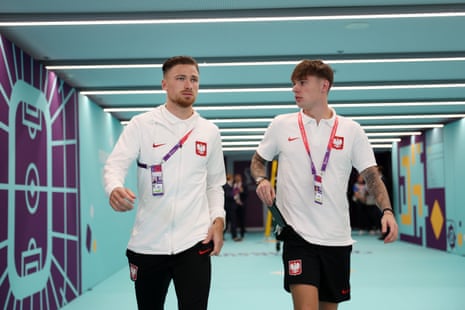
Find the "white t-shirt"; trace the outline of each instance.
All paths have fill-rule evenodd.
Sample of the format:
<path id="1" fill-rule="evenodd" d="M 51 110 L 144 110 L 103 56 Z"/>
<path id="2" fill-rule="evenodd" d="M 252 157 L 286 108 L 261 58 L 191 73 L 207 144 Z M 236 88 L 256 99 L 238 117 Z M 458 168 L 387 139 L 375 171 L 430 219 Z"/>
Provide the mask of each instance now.
<path id="1" fill-rule="evenodd" d="M 311 169 L 310 159 L 304 145 L 299 127 L 298 112 L 278 116 L 273 120 L 265 133 L 264 137 L 257 150 L 258 154 L 269 162 L 278 156 L 278 167 L 276 201 L 286 221 L 290 225 L 306 240 L 310 243 L 329 246 L 340 246 L 352 244 L 347 194 L 348 183 L 352 167 L 356 168 L 359 172 L 369 167 L 377 165 L 374 154 L 367 137 L 360 125 L 352 120 L 338 115 L 338 125 L 326 170 L 322 176 L 322 204 L 315 203 L 314 178 Z M 306 133 L 312 159 L 318 174 L 321 173 L 322 164 L 336 116 L 334 110 L 332 119 L 324 119 L 317 125 L 316 120 L 309 117 L 302 113 L 302 118 Z"/>
<path id="2" fill-rule="evenodd" d="M 152 196 L 151 170 L 138 167 L 137 215 L 128 246 L 131 251 L 146 254 L 175 254 L 185 250 L 204 239 L 213 220 L 218 217 L 225 217 L 223 185 L 226 179 L 223 152 L 222 154 L 221 138 L 217 126 L 195 113 L 188 120 L 181 120 L 169 112 L 164 105 L 150 111 L 134 117 L 124 129 L 104 168 L 104 177 L 105 189 L 108 196 L 115 187 L 124 186 L 124 181 L 128 168 L 135 160 L 148 165 L 159 164 L 164 156 L 172 149 L 189 130 L 194 128 L 182 147 L 177 150 L 167 161 L 162 164 L 164 196 Z"/>

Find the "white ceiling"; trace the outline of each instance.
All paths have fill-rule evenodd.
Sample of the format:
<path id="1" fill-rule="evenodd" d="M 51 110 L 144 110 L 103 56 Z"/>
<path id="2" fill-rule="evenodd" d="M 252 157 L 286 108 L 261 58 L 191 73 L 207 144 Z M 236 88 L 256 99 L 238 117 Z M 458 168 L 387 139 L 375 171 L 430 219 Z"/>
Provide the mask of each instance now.
<path id="1" fill-rule="evenodd" d="M 147 91 L 142 94 L 96 94 L 88 95 L 93 101 L 105 108 L 148 108 L 164 103 L 165 97 L 160 90 L 161 72 L 160 65 L 166 58 L 176 55 L 191 55 L 201 63 L 201 90 L 196 105 L 201 115 L 216 122 L 221 129 L 246 128 L 265 128 L 271 118 L 280 113 L 296 111 L 290 86 L 290 75 L 296 63 L 303 58 L 318 58 L 329 62 L 335 71 L 335 83 L 330 95 L 330 102 L 340 114 L 356 118 L 362 125 L 423 124 L 443 124 L 457 118 L 446 114 L 465 114 L 465 40 L 462 33 L 465 28 L 465 1 L 383 1 L 379 0 L 341 1 L 276 0 L 260 1 L 243 0 L 227 1 L 164 1 L 86 0 L 74 1 L 42 0 L 0 0 L 0 32 L 21 48 L 46 65 L 54 66 L 97 65 L 134 65 L 124 68 L 56 68 L 52 70 L 71 85 L 82 91 Z M 242 136 L 262 134 L 249 132 L 223 132 L 224 140 L 240 147 L 242 139 L 227 139 L 227 135 Z M 136 111 L 112 112 L 122 122 L 141 112 Z M 266 64 L 233 66 L 225 62 L 249 62 L 253 61 L 271 62 Z M 260 20 L 237 22 L 238 17 L 260 17 Z M 357 117 L 386 116 L 390 119 L 372 120 Z M 257 88 L 278 88 L 282 91 L 257 91 Z M 391 137 L 399 137 L 398 129 L 389 129 Z M 301 18 L 296 21 L 276 19 L 291 16 Z M 381 131 L 367 127 L 366 132 L 370 134 Z M 125 20 L 125 24 L 113 24 L 116 19 Z M 238 121 L 245 118 L 258 120 Z M 77 25 L 74 21 L 86 21 Z M 346 64 L 347 60 L 359 60 Z M 275 61 L 287 61 L 276 65 Z"/>

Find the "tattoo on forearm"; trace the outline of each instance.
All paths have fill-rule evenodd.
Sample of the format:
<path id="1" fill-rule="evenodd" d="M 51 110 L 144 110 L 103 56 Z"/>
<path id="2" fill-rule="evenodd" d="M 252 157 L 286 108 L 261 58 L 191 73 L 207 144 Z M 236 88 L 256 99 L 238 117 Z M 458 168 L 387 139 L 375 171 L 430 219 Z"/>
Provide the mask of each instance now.
<path id="1" fill-rule="evenodd" d="M 252 158 L 250 167 L 252 176 L 254 178 L 256 178 L 260 176 L 266 176 L 266 165 L 267 161 L 261 157 L 258 153 L 255 153 Z"/>
<path id="2" fill-rule="evenodd" d="M 379 173 L 377 167 L 371 167 L 366 169 L 361 173 L 364 178 L 366 183 L 367 189 L 371 194 L 375 196 L 376 201 L 377 205 L 380 209 L 388 208 L 392 207 L 390 202 L 388 193 Z"/>

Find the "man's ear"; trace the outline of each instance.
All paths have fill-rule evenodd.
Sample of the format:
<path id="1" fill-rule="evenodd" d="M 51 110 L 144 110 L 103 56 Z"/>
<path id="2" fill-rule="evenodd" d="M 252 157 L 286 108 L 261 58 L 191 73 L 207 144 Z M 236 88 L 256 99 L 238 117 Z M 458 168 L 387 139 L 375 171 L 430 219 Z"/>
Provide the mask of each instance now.
<path id="1" fill-rule="evenodd" d="M 328 80 L 323 79 L 322 82 L 323 80 L 322 87 L 322 91 L 326 93 L 328 93 L 329 92 L 330 84 Z"/>
<path id="2" fill-rule="evenodd" d="M 162 79 L 161 84 L 163 90 L 166 90 L 166 83 L 165 79 Z"/>

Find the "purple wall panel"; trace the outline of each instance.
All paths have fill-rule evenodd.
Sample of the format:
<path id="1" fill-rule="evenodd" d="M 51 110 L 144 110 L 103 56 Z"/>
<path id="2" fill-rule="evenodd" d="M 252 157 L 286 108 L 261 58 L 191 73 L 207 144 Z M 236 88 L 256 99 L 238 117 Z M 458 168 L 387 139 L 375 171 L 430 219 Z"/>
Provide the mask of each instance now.
<path id="1" fill-rule="evenodd" d="M 44 67 L 0 35 L 0 83 L 5 95 L 0 97 L 0 203 L 0 225 L 0 243 L 5 245 L 0 250 L 0 261 L 7 265 L 1 266 L 7 276 L 1 278 L 0 289 L 0 304 L 7 308 L 28 309 L 58 309 L 81 294 L 80 225 L 78 143 L 78 96 L 76 91 L 58 79 L 54 73 L 45 71 Z"/>

